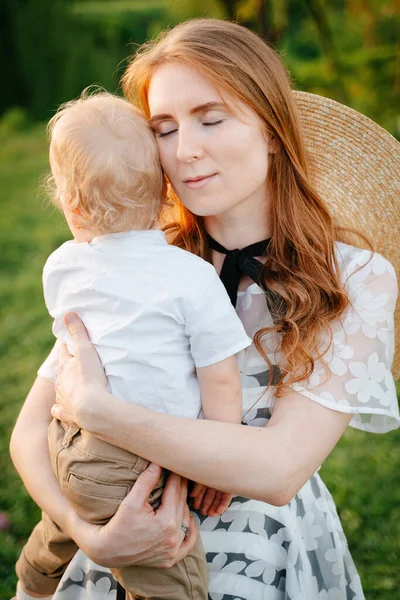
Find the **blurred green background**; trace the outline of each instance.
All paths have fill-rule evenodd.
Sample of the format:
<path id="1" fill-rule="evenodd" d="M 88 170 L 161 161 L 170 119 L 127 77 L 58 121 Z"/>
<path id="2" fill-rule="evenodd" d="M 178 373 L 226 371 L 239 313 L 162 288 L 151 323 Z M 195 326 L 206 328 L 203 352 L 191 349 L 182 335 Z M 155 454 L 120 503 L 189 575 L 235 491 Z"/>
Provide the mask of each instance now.
<path id="1" fill-rule="evenodd" d="M 77 96 L 85 86 L 95 83 L 115 92 L 126 61 L 138 45 L 164 28 L 192 16 L 212 16 L 237 19 L 256 31 L 277 48 L 288 66 L 296 88 L 329 96 L 347 104 L 372 118 L 400 139 L 400 51 L 399 17 L 394 0 L 191 0 L 0 0 L 0 219 L 1 225 L 0 258 L 0 355 L 1 359 L 0 380 L 0 600 L 7 600 L 12 596 L 15 583 L 13 565 L 40 512 L 29 498 L 11 464 L 8 453 L 8 441 L 13 424 L 39 365 L 52 345 L 51 324 L 43 303 L 41 288 L 41 270 L 47 256 L 69 236 L 63 220 L 40 193 L 40 178 L 48 169 L 45 124 L 60 103 Z M 400 431 L 378 437 L 349 429 L 323 467 L 322 474 L 335 499 L 368 599 L 395 600 L 400 598 Z"/>

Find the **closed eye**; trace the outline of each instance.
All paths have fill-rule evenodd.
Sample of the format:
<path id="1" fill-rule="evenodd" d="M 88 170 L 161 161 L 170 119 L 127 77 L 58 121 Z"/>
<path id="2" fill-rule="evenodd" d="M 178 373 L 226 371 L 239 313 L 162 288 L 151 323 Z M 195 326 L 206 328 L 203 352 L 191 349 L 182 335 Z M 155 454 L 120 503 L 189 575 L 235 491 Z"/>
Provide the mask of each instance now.
<path id="1" fill-rule="evenodd" d="M 225 120 L 221 119 L 213 122 L 203 122 L 202 124 L 203 126 L 210 127 L 218 125 L 222 123 Z M 177 131 L 177 129 L 176 129 L 165 132 L 156 132 L 157 137 L 162 138 L 167 136 Z"/>
<path id="2" fill-rule="evenodd" d="M 223 121 L 223 119 L 220 120 L 212 122 L 203 122 L 202 125 L 205 126 L 213 126 L 221 124 Z"/>
<path id="3" fill-rule="evenodd" d="M 177 131 L 177 129 L 176 129 L 165 132 L 156 132 L 156 136 L 160 138 L 165 137 Z"/>

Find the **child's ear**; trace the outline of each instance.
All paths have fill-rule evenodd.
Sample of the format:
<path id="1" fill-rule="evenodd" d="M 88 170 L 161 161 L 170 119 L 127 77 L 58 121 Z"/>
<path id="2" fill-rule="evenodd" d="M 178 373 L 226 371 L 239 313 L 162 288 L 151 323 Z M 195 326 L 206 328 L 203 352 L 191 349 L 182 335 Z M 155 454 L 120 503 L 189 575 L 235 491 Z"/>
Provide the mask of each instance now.
<path id="1" fill-rule="evenodd" d="M 76 229 L 80 229 L 83 227 L 82 222 L 81 216 L 81 212 L 78 207 L 72 209 L 67 198 L 63 198 L 63 207 L 65 216 L 69 225 L 75 227 Z"/>
<path id="2" fill-rule="evenodd" d="M 81 217 L 81 212 L 78 208 L 74 208 L 71 212 L 71 219 L 74 227 L 79 230 L 80 229 L 84 228 Z"/>

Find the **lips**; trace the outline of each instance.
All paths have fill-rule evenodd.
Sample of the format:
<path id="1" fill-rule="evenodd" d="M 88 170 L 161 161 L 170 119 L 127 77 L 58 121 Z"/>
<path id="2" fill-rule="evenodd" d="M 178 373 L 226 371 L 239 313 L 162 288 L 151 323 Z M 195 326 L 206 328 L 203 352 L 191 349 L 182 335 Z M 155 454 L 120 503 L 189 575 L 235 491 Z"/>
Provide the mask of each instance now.
<path id="1" fill-rule="evenodd" d="M 185 179 L 183 182 L 187 189 L 194 190 L 200 189 L 208 185 L 208 183 L 214 180 L 218 173 L 214 173 L 209 175 L 201 176 Z"/>
<path id="2" fill-rule="evenodd" d="M 208 178 L 213 176 L 215 174 L 211 174 L 209 175 L 204 175 L 185 179 L 184 182 L 185 183 L 197 182 Z"/>

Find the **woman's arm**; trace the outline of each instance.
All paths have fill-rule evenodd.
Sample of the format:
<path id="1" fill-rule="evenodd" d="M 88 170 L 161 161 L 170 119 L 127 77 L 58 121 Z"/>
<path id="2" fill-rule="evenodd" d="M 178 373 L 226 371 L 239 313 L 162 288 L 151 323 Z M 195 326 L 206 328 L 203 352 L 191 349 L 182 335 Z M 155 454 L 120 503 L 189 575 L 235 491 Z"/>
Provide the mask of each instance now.
<path id="1" fill-rule="evenodd" d="M 196 529 L 189 513 L 186 502 L 187 490 L 186 482 L 176 475 L 169 476 L 160 507 L 155 513 L 146 501 L 160 474 L 160 469 L 155 465 L 151 465 L 139 478 L 111 521 L 104 527 L 89 524 L 79 518 L 63 495 L 51 468 L 47 440 L 47 429 L 51 418 L 50 409 L 55 400 L 54 383 L 38 377 L 29 393 L 20 413 L 11 438 L 10 449 L 13 462 L 32 498 L 77 544 L 96 563 L 119 567 L 129 564 L 142 564 L 161 567 L 170 566 L 185 556 L 193 547 L 196 537 Z M 181 528 L 182 523 L 191 527 L 191 533 L 186 539 Z"/>
<path id="2" fill-rule="evenodd" d="M 273 415 L 267 427 L 263 428 L 250 427 L 227 423 L 202 420 L 193 420 L 161 414 L 116 399 L 106 392 L 101 364 L 80 320 L 69 315 L 67 326 L 74 340 L 75 357 L 70 356 L 64 345 L 60 352 L 60 376 L 58 390 L 58 406 L 52 409 L 54 415 L 68 422 L 75 422 L 105 440 L 123 447 L 182 475 L 210 487 L 265 501 L 277 505 L 284 505 L 295 495 L 332 450 L 350 421 L 350 415 L 328 409 L 294 392 L 276 400 Z"/>
<path id="3" fill-rule="evenodd" d="M 50 463 L 47 439 L 47 431 L 51 418 L 50 409 L 55 400 L 54 384 L 48 380 L 38 377 L 35 381 L 22 408 L 11 436 L 10 449 L 11 458 L 29 493 L 36 503 L 56 522 L 68 533 L 73 527 L 74 511 L 62 495 L 57 481 L 53 474 Z"/>

